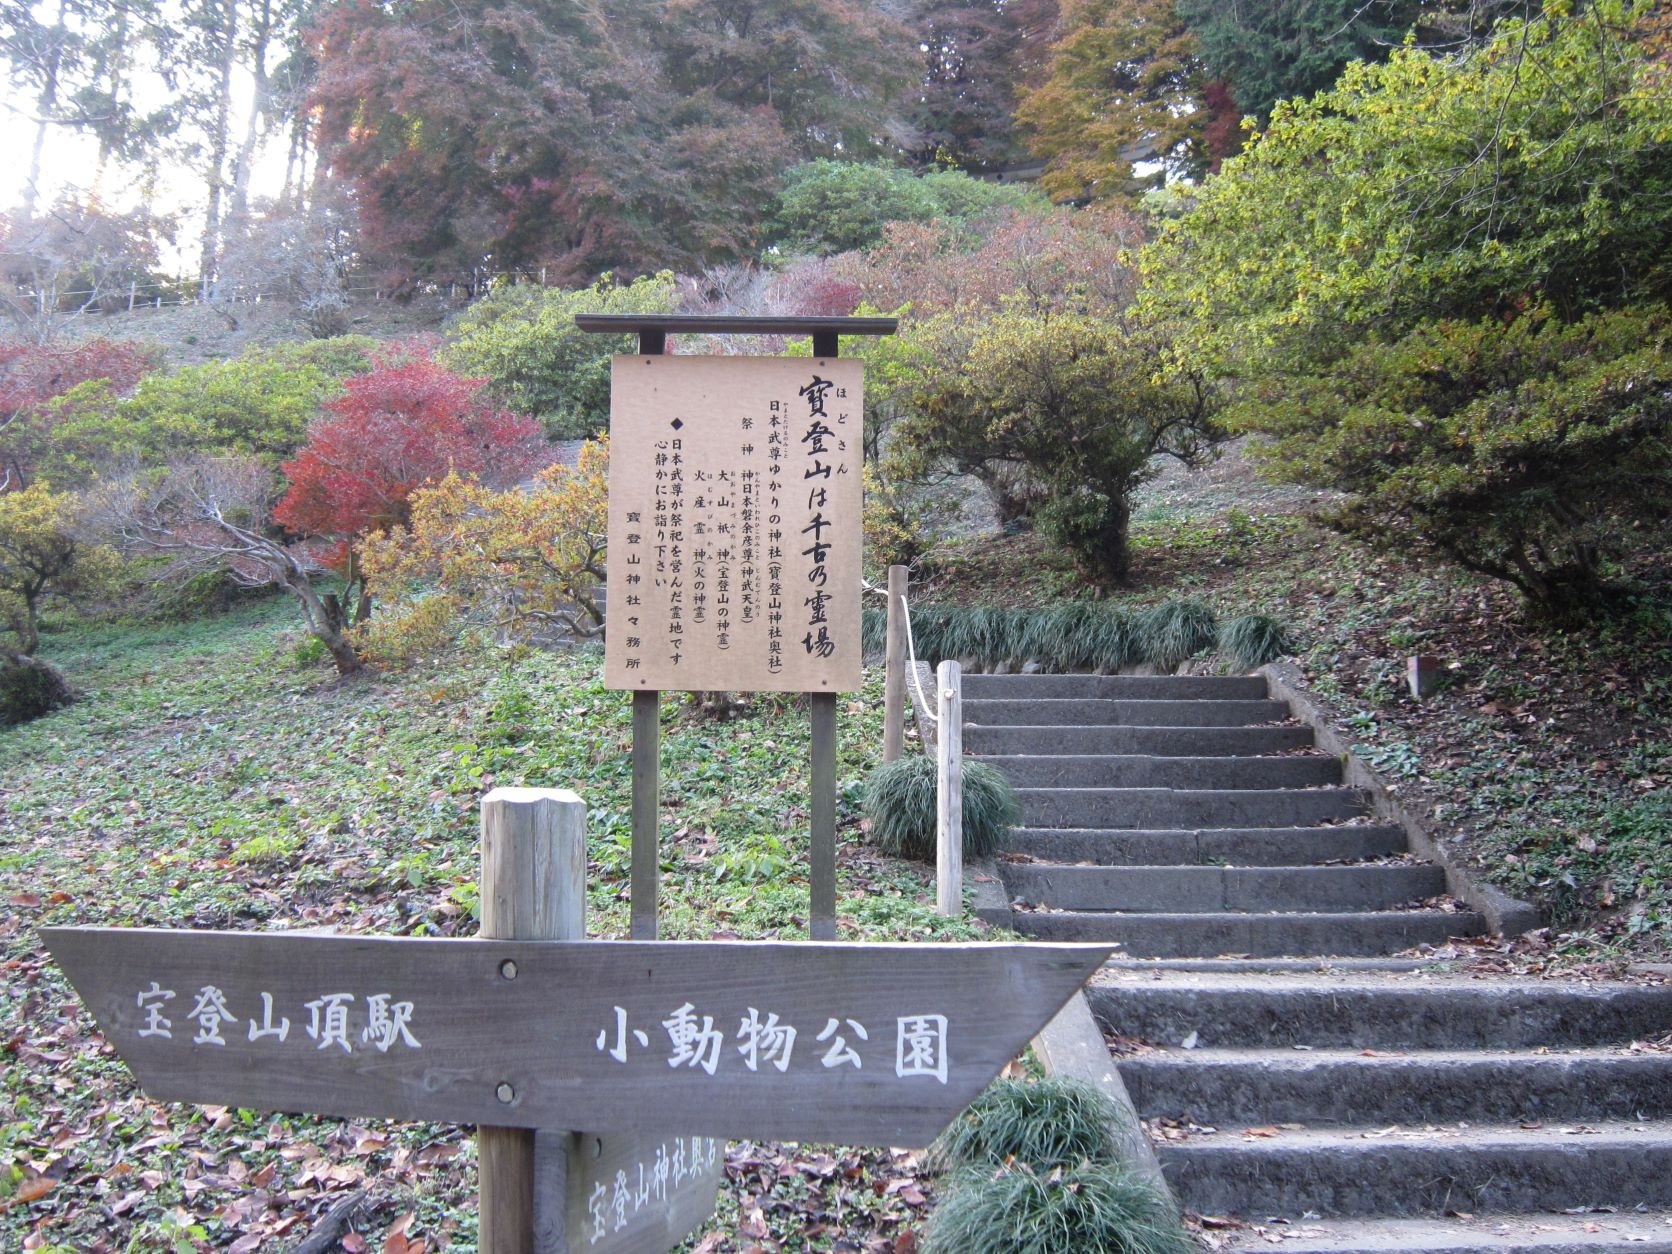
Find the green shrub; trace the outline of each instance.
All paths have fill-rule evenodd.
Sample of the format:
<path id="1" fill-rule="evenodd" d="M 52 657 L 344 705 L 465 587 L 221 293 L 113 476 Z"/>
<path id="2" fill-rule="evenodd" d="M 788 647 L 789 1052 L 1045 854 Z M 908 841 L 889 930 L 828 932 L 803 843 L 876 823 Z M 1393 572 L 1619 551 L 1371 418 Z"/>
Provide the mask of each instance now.
<path id="1" fill-rule="evenodd" d="M 0 727 L 24 723 L 45 715 L 74 701 L 74 692 L 60 673 L 46 664 L 31 658 L 8 658 L 0 659 Z"/>
<path id="2" fill-rule="evenodd" d="M 1015 1158 L 1041 1170 L 1111 1160 L 1114 1155 L 1113 1133 L 1123 1116 L 1108 1096 L 1086 1082 L 1068 1079 L 1045 1079 L 1036 1082 L 997 1080 L 942 1133 L 929 1152 L 931 1165 L 938 1171 L 996 1168 Z"/>
<path id="3" fill-rule="evenodd" d="M 185 367 L 173 374 L 149 374 L 127 398 L 118 398 L 105 381 L 86 383 L 69 390 L 35 420 L 50 431 L 37 472 L 65 487 L 83 483 L 100 467 L 130 461 L 152 466 L 198 453 L 254 455 L 275 468 L 305 442 L 307 427 L 325 403 L 340 394 L 344 377 L 371 368 L 362 342 L 353 337 Z"/>
<path id="4" fill-rule="evenodd" d="M 494 397 L 513 410 L 538 417 L 553 438 L 590 438 L 608 428 L 611 356 L 636 352 L 634 336 L 584 333 L 573 324 L 577 313 L 667 313 L 674 307 L 674 288 L 670 274 L 640 278 L 625 286 L 614 286 L 606 275 L 593 287 L 570 291 L 522 285 L 497 288 L 465 312 L 450 331 L 451 344 L 442 355 L 446 365 L 464 375 L 485 378 Z"/>
<path id="5" fill-rule="evenodd" d="M 864 805 L 873 840 L 882 851 L 893 856 L 932 862 L 936 856 L 936 764 L 923 755 L 910 755 L 874 770 L 866 782 Z M 1009 782 L 995 769 L 983 763 L 964 762 L 962 799 L 964 856 L 973 858 L 989 856 L 999 848 L 1007 831 L 1019 819 L 1019 803 Z"/>
<path id="6" fill-rule="evenodd" d="M 1220 633 L 1219 650 L 1240 670 L 1249 671 L 1295 651 L 1295 645 L 1285 628 L 1273 618 L 1262 615 L 1243 615 L 1231 621 Z"/>
<path id="7" fill-rule="evenodd" d="M 924 1254 L 1191 1254 L 1198 1248 L 1185 1233 L 1169 1203 L 1157 1187 L 1114 1164 L 1086 1164 L 1043 1171 L 1019 1162 L 1007 1167 L 960 1172 L 936 1206 L 922 1247 Z"/>

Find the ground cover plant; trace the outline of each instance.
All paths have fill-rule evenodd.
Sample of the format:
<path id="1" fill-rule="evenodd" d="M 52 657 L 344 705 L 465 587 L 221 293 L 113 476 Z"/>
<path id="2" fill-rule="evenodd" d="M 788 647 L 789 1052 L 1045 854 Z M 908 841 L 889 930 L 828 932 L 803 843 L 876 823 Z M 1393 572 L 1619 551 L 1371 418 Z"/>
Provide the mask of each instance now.
<path id="1" fill-rule="evenodd" d="M 574 787 L 589 804 L 591 932 L 626 935 L 629 834 L 628 701 L 601 688 L 598 653 L 469 648 L 437 667 L 341 682 L 295 627 L 286 601 L 267 598 L 222 615 L 184 623 L 48 626 L 49 647 L 89 697 L 69 710 L 0 735 L 0 1249 L 267 1249 L 298 1240 L 328 1206 L 366 1188 L 370 1207 L 359 1226 L 373 1249 L 472 1249 L 475 1152 L 458 1128 L 159 1105 L 142 1099 L 38 944 L 36 927 L 56 923 L 238 928 L 332 925 L 349 932 L 468 936 L 475 928 L 477 806 L 494 784 Z M 791 699 L 760 698 L 741 719 L 720 727 L 669 701 L 664 712 L 663 933 L 672 938 L 794 937 L 806 934 L 807 716 Z M 737 1144 L 721 1212 L 693 1244 L 712 1254 L 775 1240 L 823 1251 L 841 1239 L 879 1250 L 918 1226 L 934 1190 L 910 1154 L 825 1147 Z M 880 746 L 880 677 L 843 705 L 839 769 L 842 846 L 839 911 L 844 937 L 972 939 L 979 926 L 939 918 L 926 874 L 877 855 L 855 838 L 861 776 Z"/>

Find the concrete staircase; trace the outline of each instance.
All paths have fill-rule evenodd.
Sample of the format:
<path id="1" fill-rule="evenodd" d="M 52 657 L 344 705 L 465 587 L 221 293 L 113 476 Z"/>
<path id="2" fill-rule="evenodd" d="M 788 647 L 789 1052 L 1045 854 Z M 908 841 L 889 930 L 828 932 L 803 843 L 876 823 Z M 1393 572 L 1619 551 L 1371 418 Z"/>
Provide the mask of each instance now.
<path id="1" fill-rule="evenodd" d="M 1006 861 L 1001 868 L 1018 930 L 1050 940 L 1116 940 L 1128 956 L 1382 955 L 1485 930 L 1485 919 L 1442 899 L 1446 884 L 1440 868 L 1409 861 L 1403 830 L 1369 821 L 1364 796 L 1341 785 L 1341 763 L 1312 749 L 1312 731 L 1288 721 L 1287 705 L 1268 699 L 1262 678 L 974 675 L 965 677 L 965 753 L 1005 772 L 1021 796 L 1024 826 L 1015 833 L 1011 851 L 1027 861 Z"/>
<path id="2" fill-rule="evenodd" d="M 1442 870 L 1409 857 L 1402 829 L 1370 820 L 1364 796 L 1340 786 L 1340 763 L 1313 750 L 1311 729 L 1294 724 L 1258 678 L 966 675 L 966 753 L 1003 769 L 1021 793 L 1025 823 L 1000 869 L 1018 930 L 1047 938 L 1118 940 L 1124 951 L 1087 990 L 1094 1015 L 1119 1044 L 1118 1068 L 1181 1205 L 1198 1214 L 1223 1218 L 1221 1249 L 1283 1248 L 1288 1251 L 1672 1250 L 1672 992 L 1663 986 L 1471 977 L 1435 962 L 1389 956 L 1416 945 L 1484 932 L 1486 920 L 1446 898 Z"/>

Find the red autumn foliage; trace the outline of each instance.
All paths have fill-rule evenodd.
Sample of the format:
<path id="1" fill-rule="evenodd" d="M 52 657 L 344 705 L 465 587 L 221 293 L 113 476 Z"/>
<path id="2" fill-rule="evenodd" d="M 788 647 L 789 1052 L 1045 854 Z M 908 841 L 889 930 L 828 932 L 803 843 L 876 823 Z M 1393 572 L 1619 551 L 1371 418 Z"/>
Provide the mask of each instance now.
<path id="1" fill-rule="evenodd" d="M 461 378 L 428 358 L 419 357 L 348 380 L 344 394 L 329 404 L 296 459 L 282 465 L 290 487 L 274 511 L 275 520 L 296 533 L 345 539 L 407 522 L 409 516 L 408 499 L 412 491 L 455 470 L 491 484 L 508 485 L 530 474 L 550 458 L 538 422 L 495 405 L 485 393 L 485 380 Z"/>

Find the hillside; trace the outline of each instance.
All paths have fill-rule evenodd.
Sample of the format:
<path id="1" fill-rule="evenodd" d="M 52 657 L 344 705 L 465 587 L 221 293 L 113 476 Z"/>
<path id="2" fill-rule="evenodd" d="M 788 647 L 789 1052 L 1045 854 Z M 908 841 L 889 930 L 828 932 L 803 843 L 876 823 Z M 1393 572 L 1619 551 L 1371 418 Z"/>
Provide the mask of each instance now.
<path id="1" fill-rule="evenodd" d="M 1626 574 L 1643 590 L 1624 617 L 1583 629 L 1562 629 L 1529 620 L 1510 589 L 1459 571 L 1368 548 L 1321 527 L 1305 513 L 1318 495 L 1260 480 L 1242 448 L 1233 446 L 1220 461 L 1193 473 L 1167 467 L 1140 495 L 1134 528 L 1135 570 L 1130 596 L 1141 603 L 1193 595 L 1225 617 L 1253 611 L 1276 615 L 1298 636 L 1300 666 L 1366 760 L 1407 797 L 1420 797 L 1468 861 L 1511 892 L 1534 901 L 1551 914 L 1552 928 L 1511 948 L 1537 963 L 1546 952 L 1583 960 L 1672 956 L 1672 609 L 1672 534 L 1640 533 Z M 1026 606 L 1084 594 L 1073 565 L 1034 534 L 967 536 L 944 546 L 928 560 L 917 602 Z M 1419 702 L 1407 691 L 1406 658 L 1420 654 L 1439 659 L 1440 691 Z"/>

